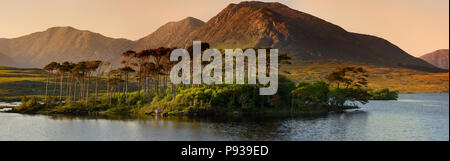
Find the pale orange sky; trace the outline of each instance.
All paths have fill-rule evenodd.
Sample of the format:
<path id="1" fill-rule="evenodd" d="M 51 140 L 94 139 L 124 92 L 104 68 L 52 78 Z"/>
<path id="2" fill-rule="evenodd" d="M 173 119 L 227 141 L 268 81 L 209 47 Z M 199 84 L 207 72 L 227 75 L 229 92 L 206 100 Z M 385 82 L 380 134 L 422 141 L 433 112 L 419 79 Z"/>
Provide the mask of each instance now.
<path id="1" fill-rule="evenodd" d="M 124 38 L 135 40 L 147 35 L 169 21 L 176 21 L 191 16 L 206 21 L 218 13 L 230 3 L 236 3 L 242 0 L 0 0 L 0 38 L 14 38 L 56 26 L 72 26 L 76 28 L 100 33 L 106 36 L 117 38 Z M 390 41 L 414 56 L 419 56 L 438 49 L 449 48 L 449 0 L 277 0 L 293 8 L 311 14 L 338 25 L 349 31 L 379 36 Z"/>

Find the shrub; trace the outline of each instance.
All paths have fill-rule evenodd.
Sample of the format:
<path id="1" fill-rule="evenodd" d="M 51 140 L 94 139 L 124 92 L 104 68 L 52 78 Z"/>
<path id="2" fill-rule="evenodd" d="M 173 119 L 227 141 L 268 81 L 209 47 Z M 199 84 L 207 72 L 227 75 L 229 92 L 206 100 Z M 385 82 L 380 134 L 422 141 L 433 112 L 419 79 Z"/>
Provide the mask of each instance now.
<path id="1" fill-rule="evenodd" d="M 330 97 L 329 102 L 331 106 L 338 107 L 344 107 L 346 102 L 358 102 L 362 104 L 364 104 L 368 103 L 370 96 L 370 95 L 367 90 L 363 89 L 353 88 L 333 88 L 330 93 Z"/>
<path id="2" fill-rule="evenodd" d="M 320 81 L 313 84 L 305 83 L 300 83 L 296 89 L 291 92 L 294 98 L 293 99 L 294 104 L 300 107 L 309 106 L 318 106 L 320 107 L 326 105 L 329 99 L 329 86 L 327 83 L 323 82 Z"/>
<path id="3" fill-rule="evenodd" d="M 391 91 L 387 88 L 383 88 L 385 89 L 373 90 L 375 91 L 369 91 L 371 101 L 372 100 L 397 100 L 398 98 L 398 92 L 396 91 Z"/>
<path id="4" fill-rule="evenodd" d="M 330 90 L 329 97 L 330 95 L 329 101 L 329 105 L 336 107 L 343 107 L 345 103 L 347 100 L 347 95 L 345 89 L 341 88 L 334 88 Z"/>
<path id="5" fill-rule="evenodd" d="M 189 113 L 194 111 L 204 113 L 203 109 L 209 112 L 214 111 L 221 111 L 228 110 L 233 108 L 254 109 L 259 106 L 277 107 L 289 105 L 290 99 L 290 91 L 295 88 L 295 83 L 283 76 L 279 76 L 279 84 L 278 93 L 273 96 L 263 96 L 259 95 L 259 89 L 263 87 L 262 85 L 240 85 L 236 84 L 230 85 L 226 85 L 222 84 L 218 85 L 204 85 L 197 87 L 181 87 L 177 88 L 175 96 L 170 89 L 163 97 L 155 97 L 150 105 L 151 109 L 155 109 L 159 108 L 165 110 L 165 112 L 181 111 L 185 111 Z"/>
<path id="6" fill-rule="evenodd" d="M 45 107 L 44 105 L 39 103 L 39 99 L 37 97 L 33 96 L 29 98 L 25 96 L 23 96 L 21 100 L 21 105 L 14 108 L 15 111 L 23 113 L 33 113 L 38 111 L 39 110 L 44 108 Z"/>

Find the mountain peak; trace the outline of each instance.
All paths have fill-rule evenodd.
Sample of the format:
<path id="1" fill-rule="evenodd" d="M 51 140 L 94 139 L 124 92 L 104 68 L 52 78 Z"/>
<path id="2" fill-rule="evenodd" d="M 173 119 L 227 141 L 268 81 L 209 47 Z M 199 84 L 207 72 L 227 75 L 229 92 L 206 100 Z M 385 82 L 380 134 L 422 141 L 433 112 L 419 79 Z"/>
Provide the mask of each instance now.
<path id="1" fill-rule="evenodd" d="M 285 7 L 289 8 L 289 7 L 281 3 L 277 2 L 269 2 L 253 1 L 243 1 L 237 4 L 233 3 L 232 2 L 229 6 L 247 7 L 253 7 L 257 8 L 266 7 Z"/>
<path id="2" fill-rule="evenodd" d="M 236 12 L 242 9 L 246 9 L 257 10 L 261 11 L 268 10 L 272 12 L 286 17 L 297 18 L 305 17 L 310 19 L 315 18 L 315 20 L 320 20 L 320 19 L 313 16 L 291 8 L 290 7 L 278 2 L 270 2 L 250 1 L 244 1 L 237 4 L 231 4 L 222 11 L 225 12 Z"/>
<path id="3" fill-rule="evenodd" d="M 440 49 L 436 51 L 434 52 L 436 53 L 445 54 L 449 54 L 449 49 Z"/>
<path id="4" fill-rule="evenodd" d="M 193 17 L 187 17 L 182 20 L 180 21 L 191 21 L 197 22 L 201 22 L 205 23 L 203 21 Z"/>
<path id="5" fill-rule="evenodd" d="M 200 27 L 206 23 L 196 18 L 188 17 L 184 19 L 179 21 L 170 22 L 164 25 L 159 28 L 154 32 L 147 36 L 138 40 L 133 50 L 138 51 L 151 48 L 166 47 L 182 47 L 183 41 L 189 34 Z"/>
<path id="6" fill-rule="evenodd" d="M 54 26 L 56 27 L 52 27 L 47 29 L 48 31 L 57 30 L 79 30 L 75 28 L 70 26 Z"/>
<path id="7" fill-rule="evenodd" d="M 433 65 L 442 69 L 449 69 L 449 49 L 439 49 L 441 50 L 437 50 L 431 53 L 426 54 L 420 57 L 422 59 Z"/>
<path id="8" fill-rule="evenodd" d="M 40 33 L 61 33 L 78 32 L 85 32 L 94 33 L 86 30 L 80 30 L 70 26 L 56 26 L 54 27 L 48 28 L 48 29 Z"/>
<path id="9" fill-rule="evenodd" d="M 201 26 L 206 22 L 203 22 L 203 21 L 193 17 L 188 17 L 179 21 L 174 22 L 170 22 L 164 26 L 161 27 L 166 27 L 171 24 L 172 25 L 188 27 L 197 27 Z"/>
<path id="10" fill-rule="evenodd" d="M 65 33 L 74 32 L 87 33 L 100 35 L 102 34 L 97 33 L 87 30 L 82 30 L 75 28 L 71 26 L 56 26 L 54 27 L 49 28 L 43 32 L 46 33 L 44 32 L 55 33 Z"/>

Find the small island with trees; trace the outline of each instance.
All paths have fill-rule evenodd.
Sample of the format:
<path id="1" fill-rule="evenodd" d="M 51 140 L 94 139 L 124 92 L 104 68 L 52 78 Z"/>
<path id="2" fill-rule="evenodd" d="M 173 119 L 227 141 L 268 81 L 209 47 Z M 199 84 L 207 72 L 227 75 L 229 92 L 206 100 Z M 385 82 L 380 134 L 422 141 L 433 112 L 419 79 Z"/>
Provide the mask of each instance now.
<path id="1" fill-rule="evenodd" d="M 230 115 L 275 115 L 279 116 L 306 115 L 322 115 L 332 111 L 341 112 L 347 109 L 357 108 L 361 104 L 366 104 L 370 100 L 396 100 L 399 93 L 388 89 L 368 90 L 368 74 L 362 67 L 354 66 L 346 66 L 337 68 L 323 80 L 312 82 L 295 82 L 282 74 L 279 75 L 279 85 L 277 94 L 269 96 L 259 95 L 258 89 L 263 85 L 259 84 L 253 85 L 240 85 L 236 84 L 230 85 L 221 84 L 205 85 L 174 85 L 169 82 L 169 72 L 174 63 L 169 61 L 170 55 L 175 48 L 162 48 L 150 49 L 137 52 L 130 50 L 123 53 L 120 67 L 114 68 L 112 63 L 97 60 L 93 61 L 69 62 L 51 62 L 43 68 L 47 73 L 47 79 L 45 85 L 45 96 L 22 96 L 21 105 L 13 108 L 10 112 L 37 114 L 66 114 L 70 115 L 111 114 L 153 115 L 164 116 L 207 116 Z M 290 64 L 288 54 L 279 54 L 279 65 Z M 202 46 L 202 52 L 210 46 L 205 42 Z M 186 49 L 192 53 L 192 46 Z"/>

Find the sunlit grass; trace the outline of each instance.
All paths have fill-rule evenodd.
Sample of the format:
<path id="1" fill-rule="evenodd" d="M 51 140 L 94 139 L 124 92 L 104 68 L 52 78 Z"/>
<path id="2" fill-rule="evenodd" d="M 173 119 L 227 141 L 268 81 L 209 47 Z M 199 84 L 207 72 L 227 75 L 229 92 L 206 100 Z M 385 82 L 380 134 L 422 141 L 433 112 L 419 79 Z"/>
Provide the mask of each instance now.
<path id="1" fill-rule="evenodd" d="M 309 82 L 313 81 L 322 80 L 338 66 L 349 66 L 353 65 L 357 66 L 361 66 L 368 71 L 369 77 L 369 88 L 376 89 L 388 88 L 392 90 L 396 90 L 402 93 L 440 93 L 449 91 L 449 73 L 430 73 L 407 69 L 401 68 L 386 67 L 382 66 L 352 63 L 348 63 L 342 64 L 335 61 L 298 61 L 293 65 L 286 66 L 281 70 L 285 70 L 291 73 L 289 77 L 298 81 L 305 81 Z"/>
<path id="2" fill-rule="evenodd" d="M 20 96 L 29 95 L 39 95 L 43 94 L 43 86 L 47 79 L 47 75 L 45 71 L 38 69 L 24 69 L 5 67 L 0 67 L 0 101 L 5 100 L 16 100 L 20 99 Z"/>
<path id="3" fill-rule="evenodd" d="M 5 77 L 7 78 L 4 77 L 0 78 L 0 83 L 8 83 L 13 82 L 30 81 L 34 81 L 41 82 L 46 80 L 46 78 L 36 77 Z"/>

